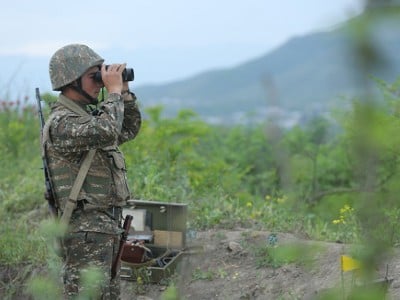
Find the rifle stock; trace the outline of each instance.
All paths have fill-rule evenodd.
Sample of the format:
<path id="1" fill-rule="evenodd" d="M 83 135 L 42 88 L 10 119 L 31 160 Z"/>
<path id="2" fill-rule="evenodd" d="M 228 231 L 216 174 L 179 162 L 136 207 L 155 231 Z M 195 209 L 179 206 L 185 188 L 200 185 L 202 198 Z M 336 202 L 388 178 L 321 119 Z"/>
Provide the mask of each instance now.
<path id="1" fill-rule="evenodd" d="M 120 267 L 120 263 L 124 245 L 127 240 L 128 235 L 132 220 L 133 220 L 133 216 L 129 215 L 126 215 L 123 227 L 124 231 L 122 234 L 118 251 L 115 261 L 114 261 L 112 266 L 111 273 L 112 279 L 115 278 Z"/>

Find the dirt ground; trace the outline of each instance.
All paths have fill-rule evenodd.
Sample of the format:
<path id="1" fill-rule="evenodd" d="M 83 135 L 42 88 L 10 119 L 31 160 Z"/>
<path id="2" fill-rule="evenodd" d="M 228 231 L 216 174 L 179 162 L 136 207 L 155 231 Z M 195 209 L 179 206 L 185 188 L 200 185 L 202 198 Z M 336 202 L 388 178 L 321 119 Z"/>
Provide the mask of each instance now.
<path id="1" fill-rule="evenodd" d="M 204 232 L 197 232 L 195 238 L 189 241 L 176 272 L 173 277 L 180 299 L 273 299 L 320 299 L 325 291 L 332 291 L 334 287 L 337 297 L 329 299 L 342 299 L 343 285 L 345 293 L 349 290 L 349 285 L 357 281 L 352 272 L 341 273 L 340 256 L 348 252 L 350 247 L 337 243 L 328 243 L 316 242 L 297 238 L 291 234 L 277 233 L 273 235 L 269 232 L 244 229 L 236 230 L 215 230 Z M 260 264 L 260 256 L 257 251 L 270 243 L 273 236 L 273 246 L 294 244 L 306 246 L 307 251 L 301 254 L 305 258 L 302 263 L 278 264 L 274 265 Z M 161 283 L 146 284 L 145 282 L 139 284 L 135 281 L 123 280 L 122 285 L 122 300 L 139 299 L 144 300 L 155 299 L 162 299 L 162 295 L 166 293 L 166 285 Z M 400 280 L 397 276 L 400 272 L 400 252 L 396 249 L 393 257 L 383 262 L 381 266 L 377 267 L 375 279 L 383 279 L 387 276 L 391 281 L 385 299 L 400 299 Z"/>
<path id="2" fill-rule="evenodd" d="M 253 299 L 290 300 L 351 299 L 343 297 L 343 283 L 345 287 L 345 293 L 350 290 L 349 286 L 357 280 L 353 272 L 341 273 L 340 256 L 344 254 L 349 254 L 350 246 L 337 243 L 317 242 L 299 238 L 293 235 L 285 233 L 273 233 L 265 231 L 257 231 L 249 229 L 225 230 L 218 229 L 204 232 L 197 232 L 187 243 L 186 249 L 181 253 L 175 274 L 158 283 L 149 283 L 145 281 L 122 280 L 122 300 L 136 299 L 141 300 L 172 300 L 177 298 L 166 297 L 168 283 L 174 282 L 179 299 L 209 300 L 214 299 Z M 381 262 L 377 268 L 373 279 L 383 279 L 387 276 L 391 280 L 386 295 L 381 299 L 394 300 L 400 300 L 400 249 L 396 247 L 389 258 Z M 45 272 L 45 270 L 31 270 L 30 274 L 19 274 L 18 269 L 0 269 L 0 299 L 3 299 L 2 292 L 11 279 L 13 285 L 17 288 L 20 281 L 20 288 L 12 299 L 32 299 L 24 293 L 23 287 L 28 277 Z M 280 252 L 286 245 L 301 245 L 303 250 L 298 257 L 290 263 L 272 263 L 265 251 L 260 253 L 260 249 L 275 249 Z M 322 297 L 327 291 L 335 294 L 330 298 Z M 123 269 L 134 271 L 125 265 Z"/>

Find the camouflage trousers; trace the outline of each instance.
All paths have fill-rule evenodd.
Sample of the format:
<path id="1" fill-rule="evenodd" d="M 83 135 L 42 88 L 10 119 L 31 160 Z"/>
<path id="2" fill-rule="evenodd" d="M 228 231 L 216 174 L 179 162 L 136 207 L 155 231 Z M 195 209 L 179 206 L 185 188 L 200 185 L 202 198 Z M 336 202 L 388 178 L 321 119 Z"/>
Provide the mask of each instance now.
<path id="1" fill-rule="evenodd" d="M 119 270 L 114 279 L 111 279 L 111 271 L 112 265 L 117 255 L 120 236 L 95 232 L 78 232 L 76 233 L 70 233 L 64 238 L 63 245 L 65 258 L 64 265 L 64 291 L 65 299 L 75 299 L 79 297 L 86 299 L 120 299 L 120 283 Z"/>

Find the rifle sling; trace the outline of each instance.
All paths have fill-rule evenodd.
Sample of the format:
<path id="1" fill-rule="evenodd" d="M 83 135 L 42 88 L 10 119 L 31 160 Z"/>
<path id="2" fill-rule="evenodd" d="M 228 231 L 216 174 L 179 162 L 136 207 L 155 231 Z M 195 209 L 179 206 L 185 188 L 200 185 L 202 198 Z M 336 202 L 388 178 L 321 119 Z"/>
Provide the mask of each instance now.
<path id="1" fill-rule="evenodd" d="M 66 97 L 62 94 L 60 94 L 58 101 L 61 104 L 72 111 L 82 116 L 86 116 L 89 115 L 88 112 L 83 109 L 83 108 L 73 101 L 72 101 Z"/>
<path id="2" fill-rule="evenodd" d="M 65 206 L 63 213 L 61 217 L 61 221 L 68 224 L 71 217 L 72 213 L 76 206 L 78 196 L 89 169 L 94 156 L 97 149 L 91 149 L 87 154 L 84 159 L 81 165 L 78 173 L 70 192 L 69 199 Z"/>
<path id="3" fill-rule="evenodd" d="M 91 149 L 86 155 L 81 165 L 78 173 L 70 192 L 69 199 L 66 203 L 64 210 L 61 217 L 61 221 L 66 224 L 68 224 L 70 220 L 72 213 L 76 206 L 78 196 L 81 189 L 84 181 L 89 170 L 93 159 L 97 149 Z M 89 114 L 85 110 L 75 103 L 64 96 L 60 94 L 59 102 L 66 107 L 76 113 L 82 116 L 86 116 Z"/>

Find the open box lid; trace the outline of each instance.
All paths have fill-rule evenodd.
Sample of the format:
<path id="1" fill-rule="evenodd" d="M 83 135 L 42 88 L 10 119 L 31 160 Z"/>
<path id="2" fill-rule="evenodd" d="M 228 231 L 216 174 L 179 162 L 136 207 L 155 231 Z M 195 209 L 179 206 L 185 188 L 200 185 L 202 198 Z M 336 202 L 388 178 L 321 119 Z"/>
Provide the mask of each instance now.
<path id="1" fill-rule="evenodd" d="M 186 243 L 187 204 L 179 203 L 172 203 L 155 201 L 139 200 L 128 200 L 127 205 L 123 210 L 123 214 L 124 218 L 128 214 L 133 216 L 131 228 L 129 232 L 128 239 L 133 238 L 143 240 L 148 240 L 149 244 L 156 246 L 174 249 L 181 249 L 185 247 Z"/>

